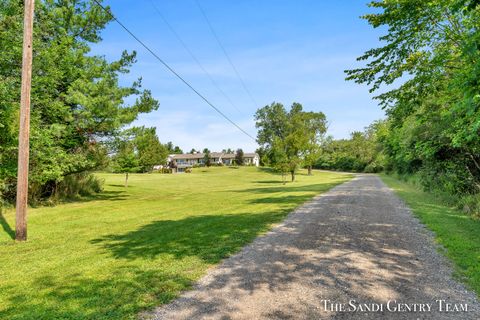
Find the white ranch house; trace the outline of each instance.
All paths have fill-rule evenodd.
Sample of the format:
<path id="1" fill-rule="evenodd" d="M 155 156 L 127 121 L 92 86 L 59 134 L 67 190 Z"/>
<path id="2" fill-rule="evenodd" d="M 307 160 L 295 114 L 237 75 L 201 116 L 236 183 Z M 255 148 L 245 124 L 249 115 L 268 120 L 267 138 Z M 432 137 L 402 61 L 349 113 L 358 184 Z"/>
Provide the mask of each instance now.
<path id="1" fill-rule="evenodd" d="M 186 168 L 194 167 L 192 166 L 197 165 L 203 165 L 205 153 L 197 153 L 193 154 L 172 154 L 167 158 L 167 162 L 176 161 L 177 171 L 180 172 L 184 172 Z M 234 163 L 235 157 L 235 153 L 210 152 L 211 164 L 219 164 L 230 165 Z M 244 153 L 244 165 L 250 165 L 259 166 L 259 155 L 256 153 Z"/>

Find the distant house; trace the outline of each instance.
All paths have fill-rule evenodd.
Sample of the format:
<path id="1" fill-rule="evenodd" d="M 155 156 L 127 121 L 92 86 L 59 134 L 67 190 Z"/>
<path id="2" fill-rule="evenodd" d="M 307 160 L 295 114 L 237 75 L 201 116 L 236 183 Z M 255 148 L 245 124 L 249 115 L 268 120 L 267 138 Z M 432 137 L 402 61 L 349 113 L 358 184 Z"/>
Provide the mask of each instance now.
<path id="1" fill-rule="evenodd" d="M 192 167 L 196 165 L 204 165 L 204 153 L 197 153 L 193 154 L 173 154 L 168 156 L 167 163 L 175 163 L 178 172 L 184 172 L 186 168 Z M 235 153 L 210 152 L 211 163 L 214 164 L 233 165 L 235 158 Z M 244 165 L 250 165 L 259 166 L 259 155 L 256 153 L 244 153 Z"/>

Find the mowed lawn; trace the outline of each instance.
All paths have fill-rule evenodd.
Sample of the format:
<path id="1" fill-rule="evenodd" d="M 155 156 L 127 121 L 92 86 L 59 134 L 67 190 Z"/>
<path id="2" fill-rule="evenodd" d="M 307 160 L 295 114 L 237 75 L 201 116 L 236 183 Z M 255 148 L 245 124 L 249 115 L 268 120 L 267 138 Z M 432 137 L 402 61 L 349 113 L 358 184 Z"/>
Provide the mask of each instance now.
<path id="1" fill-rule="evenodd" d="M 190 174 L 167 175 L 155 174 L 140 174 L 130 175 L 128 190 L 123 187 L 124 175 L 99 174 L 105 181 L 105 192 L 91 199 L 48 207 L 35 208 L 29 211 L 29 240 L 25 243 L 16 243 L 12 240 L 14 225 L 14 211 L 9 209 L 0 218 L 0 319 L 116 319 L 135 318 L 139 311 L 170 301 L 182 290 L 186 289 L 210 267 L 233 253 L 281 220 L 294 208 L 314 196 L 350 179 L 350 175 L 315 171 L 313 176 L 307 176 L 302 170 L 294 183 L 281 184 L 281 177 L 265 169 L 243 167 L 239 168 L 197 168 Z"/>
<path id="2" fill-rule="evenodd" d="M 470 217 L 457 209 L 442 205 L 440 200 L 433 195 L 419 190 L 414 186 L 390 176 L 382 175 L 383 181 L 397 193 L 406 203 L 423 224 L 435 233 L 436 240 L 444 249 L 443 253 L 454 262 L 456 269 L 457 277 L 465 283 L 480 296 L 480 220 Z"/>

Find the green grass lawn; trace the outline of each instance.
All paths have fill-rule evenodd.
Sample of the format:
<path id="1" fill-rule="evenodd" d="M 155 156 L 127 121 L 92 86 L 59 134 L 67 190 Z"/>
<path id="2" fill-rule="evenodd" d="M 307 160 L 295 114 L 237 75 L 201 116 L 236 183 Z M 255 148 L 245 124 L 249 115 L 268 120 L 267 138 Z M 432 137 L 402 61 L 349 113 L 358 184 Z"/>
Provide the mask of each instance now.
<path id="1" fill-rule="evenodd" d="M 28 243 L 16 243 L 12 240 L 14 225 L 14 213 L 11 209 L 0 217 L 0 319 L 115 319 L 134 318 L 139 311 L 169 301 L 187 288 L 210 267 L 236 251 L 285 217 L 288 212 L 315 195 L 349 179 L 349 175 L 316 171 L 312 177 L 300 172 L 295 183 L 281 184 L 281 177 L 265 169 L 243 167 L 238 169 L 230 168 L 195 169 L 193 174 L 164 175 L 156 174 L 130 175 L 128 190 L 123 187 L 124 175 L 99 174 L 105 181 L 105 192 L 90 199 L 48 207 L 35 208 L 29 211 Z"/>
<path id="2" fill-rule="evenodd" d="M 389 186 L 405 201 L 419 219 L 431 230 L 435 232 L 436 239 L 444 248 L 444 254 L 452 260 L 456 267 L 456 275 L 480 296 L 480 220 L 474 219 L 455 209 L 440 204 L 439 200 L 430 194 L 420 191 L 415 187 L 392 177 L 383 175 L 382 179 Z"/>

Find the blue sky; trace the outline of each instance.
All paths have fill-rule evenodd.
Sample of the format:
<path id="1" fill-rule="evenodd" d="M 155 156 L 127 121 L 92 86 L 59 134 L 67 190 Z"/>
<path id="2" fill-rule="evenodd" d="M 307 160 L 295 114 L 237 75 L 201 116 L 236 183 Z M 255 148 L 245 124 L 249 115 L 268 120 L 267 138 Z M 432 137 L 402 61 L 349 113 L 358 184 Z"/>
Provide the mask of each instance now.
<path id="1" fill-rule="evenodd" d="M 336 138 L 348 137 L 350 131 L 361 130 L 375 120 L 383 117 L 384 113 L 372 98 L 367 88 L 345 80 L 343 70 L 359 66 L 355 59 L 369 48 L 378 46 L 379 31 L 370 27 L 360 16 L 371 11 L 363 0 L 328 1 L 324 0 L 199 0 L 224 46 L 258 105 L 254 104 L 245 91 L 218 45 L 194 0 L 152 0 L 202 64 L 240 110 L 235 109 L 217 89 L 184 49 L 154 9 L 150 0 L 116 0 L 105 2 L 122 22 L 195 87 L 232 119 L 252 135 L 257 136 L 253 116 L 257 108 L 275 101 L 290 106 L 292 102 L 302 103 L 306 111 L 324 111 L 329 122 L 329 133 Z M 128 74 L 120 79 L 124 85 L 142 76 L 144 87 L 151 90 L 155 98 L 161 102 L 159 110 L 139 117 L 134 125 L 155 126 L 161 142 L 172 141 L 186 151 L 207 147 L 211 150 L 240 147 L 247 151 L 254 151 L 258 145 L 226 121 L 168 71 L 113 21 L 102 33 L 103 41 L 93 47 L 93 53 L 104 55 L 110 60 L 118 58 L 123 50 L 136 50 L 138 61 Z"/>

